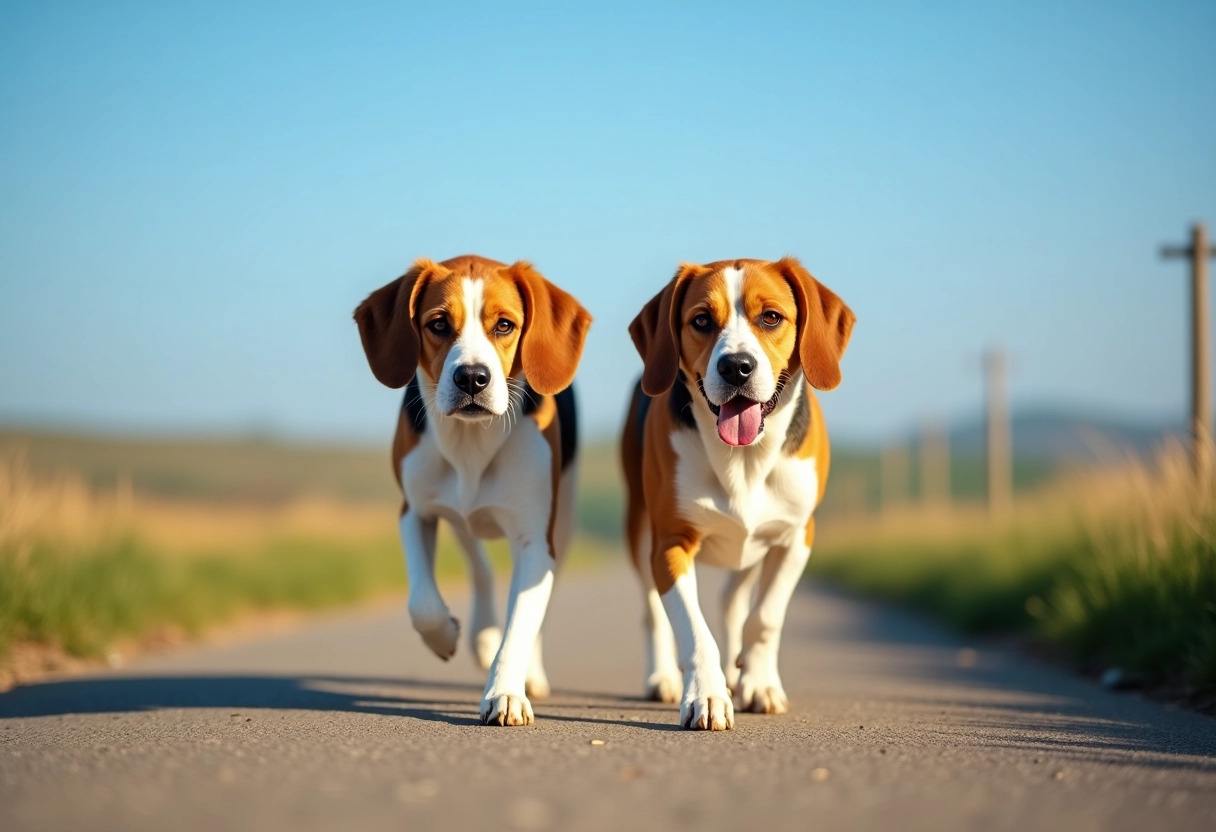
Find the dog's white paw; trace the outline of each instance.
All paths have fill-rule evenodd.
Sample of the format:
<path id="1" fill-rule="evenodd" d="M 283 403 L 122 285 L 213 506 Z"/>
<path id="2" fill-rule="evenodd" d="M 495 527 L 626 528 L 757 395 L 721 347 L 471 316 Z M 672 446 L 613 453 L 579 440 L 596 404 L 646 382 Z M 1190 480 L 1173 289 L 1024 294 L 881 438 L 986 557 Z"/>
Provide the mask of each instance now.
<path id="1" fill-rule="evenodd" d="M 688 729 L 717 731 L 732 729 L 734 724 L 734 708 L 730 693 L 727 689 L 724 676 L 716 663 L 686 673 L 680 709 L 681 726 Z"/>
<path id="2" fill-rule="evenodd" d="M 686 699 L 681 706 L 681 723 L 686 729 L 718 731 L 732 729 L 734 724 L 734 710 L 730 697 L 724 691 L 723 694 Z"/>
<path id="3" fill-rule="evenodd" d="M 737 662 L 733 662 L 724 667 L 724 674 L 728 691 L 732 693 L 739 691 L 739 683 L 741 672 Z"/>
<path id="4" fill-rule="evenodd" d="M 769 714 L 783 714 L 789 712 L 789 703 L 788 698 L 780 684 L 763 687 L 750 687 L 745 676 L 741 683 L 739 698 L 741 711 Z"/>
<path id="5" fill-rule="evenodd" d="M 520 696 L 504 694 L 492 694 L 486 696 L 482 701 L 480 711 L 481 722 L 486 725 L 515 726 L 531 725 L 534 721 L 534 714 L 531 704 L 526 696 Z"/>
<path id="6" fill-rule="evenodd" d="M 542 666 L 541 668 L 530 668 L 525 681 L 525 689 L 526 695 L 530 698 L 539 700 L 548 698 L 551 692 L 550 684 Z"/>
<path id="7" fill-rule="evenodd" d="M 460 636 L 460 625 L 458 620 L 453 617 L 449 616 L 445 620 L 437 622 L 426 620 L 414 619 L 414 626 L 430 649 L 442 660 L 447 661 L 455 654 Z"/>
<path id="8" fill-rule="evenodd" d="M 680 700 L 682 685 L 679 673 L 664 673 L 656 671 L 647 678 L 646 685 L 646 698 L 650 700 L 670 704 L 674 704 Z"/>
<path id="9" fill-rule="evenodd" d="M 473 651 L 476 662 L 481 669 L 488 670 L 498 652 L 502 639 L 502 632 L 497 626 L 489 626 L 475 633 L 473 640 Z"/>
<path id="10" fill-rule="evenodd" d="M 735 690 L 740 710 L 754 713 L 775 714 L 782 714 L 789 712 L 789 701 L 784 689 L 773 657 L 762 654 L 745 655 L 741 663 L 743 667 Z"/>

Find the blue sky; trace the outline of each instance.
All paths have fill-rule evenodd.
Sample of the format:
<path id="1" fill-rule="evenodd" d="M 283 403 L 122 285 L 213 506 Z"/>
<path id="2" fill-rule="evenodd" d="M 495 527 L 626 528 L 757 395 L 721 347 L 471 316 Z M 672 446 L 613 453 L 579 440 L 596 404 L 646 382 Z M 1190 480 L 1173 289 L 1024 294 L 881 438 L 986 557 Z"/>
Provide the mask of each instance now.
<path id="1" fill-rule="evenodd" d="M 1182 417 L 1186 407 L 1186 269 L 1157 259 L 1159 243 L 1180 241 L 1193 218 L 1216 222 L 1216 10 L 1212 2 L 463 4 L 357 3 L 4 3 L 0 14 L 0 418 L 155 431 L 277 430 L 298 437 L 386 440 L 400 396 L 379 386 L 365 367 L 350 310 L 422 254 L 438 260 L 470 251 L 507 261 L 527 257 L 597 316 L 578 382 L 591 433 L 613 431 L 639 364 L 624 327 L 681 261 L 794 254 L 858 312 L 841 389 L 822 398 L 835 435 L 864 441 L 897 435 L 927 417 L 967 417 L 978 408 L 980 352 L 994 342 L 1010 350 L 1014 404 L 1080 407 L 1141 418 Z"/>

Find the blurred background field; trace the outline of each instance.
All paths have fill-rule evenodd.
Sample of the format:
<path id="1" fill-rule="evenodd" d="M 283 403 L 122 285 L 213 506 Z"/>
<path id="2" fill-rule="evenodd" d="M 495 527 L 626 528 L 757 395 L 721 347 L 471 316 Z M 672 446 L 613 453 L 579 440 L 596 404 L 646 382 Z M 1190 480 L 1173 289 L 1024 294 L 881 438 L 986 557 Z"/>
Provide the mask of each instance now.
<path id="1" fill-rule="evenodd" d="M 77 660 L 115 659 L 142 649 L 199 637 L 215 627 L 265 614 L 319 610 L 403 593 L 406 576 L 396 533 L 397 497 L 384 448 L 282 442 L 263 437 L 237 439 L 138 438 L 10 429 L 0 432 L 0 666 L 10 682 Z M 1165 426 L 1097 425 L 1039 413 L 1015 419 L 1023 437 L 1013 471 L 1017 508 L 1008 518 L 990 519 L 984 500 L 984 461 L 968 425 L 951 432 L 951 497 L 943 504 L 920 492 L 915 441 L 903 448 L 910 460 L 897 484 L 883 467 L 891 452 L 844 446 L 835 450 L 830 491 L 821 512 L 811 574 L 851 590 L 913 606 L 971 633 L 1024 634 L 1091 668 L 1121 667 L 1129 680 L 1203 694 L 1216 689 L 1216 500 L 1194 486 L 1184 452 Z M 581 449 L 578 540 L 568 568 L 592 568 L 626 556 L 620 543 L 621 487 L 614 444 L 601 440 Z M 439 557 L 439 573 L 449 582 L 463 575 L 463 560 L 445 538 Z M 509 572 L 509 555 L 501 544 L 490 547 L 502 581 Z"/>

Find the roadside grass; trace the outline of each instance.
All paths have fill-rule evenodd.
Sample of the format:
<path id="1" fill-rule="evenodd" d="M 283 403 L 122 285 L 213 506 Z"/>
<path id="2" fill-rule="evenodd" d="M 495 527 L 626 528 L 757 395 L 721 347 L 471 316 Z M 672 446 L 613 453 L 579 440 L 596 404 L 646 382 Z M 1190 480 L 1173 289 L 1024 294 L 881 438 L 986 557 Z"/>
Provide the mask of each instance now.
<path id="1" fill-rule="evenodd" d="M 950 516 L 918 514 L 880 523 L 871 532 L 842 535 L 820 547 L 812 558 L 810 572 L 854 591 L 902 603 L 931 614 L 964 631 L 1025 633 L 1046 644 L 1061 647 L 1089 667 L 1116 666 L 1152 685 L 1181 685 L 1198 695 L 1216 694 L 1216 485 L 1211 476 L 1197 482 L 1180 447 L 1164 448 L 1151 464 L 1130 461 L 1115 469 L 1077 474 L 1039 494 L 1008 521 L 994 524 L 972 513 Z"/>
<path id="2" fill-rule="evenodd" d="M 135 535 L 126 535 L 68 553 L 53 543 L 39 542 L 18 553 L 8 548 L 0 552 L 0 655 L 17 642 L 31 642 L 59 648 L 72 657 L 100 657 L 117 641 L 164 636 L 167 631 L 197 637 L 207 626 L 229 620 L 244 611 L 272 609 L 316 610 L 402 589 L 405 583 L 401 558 L 387 545 L 370 543 L 354 547 L 329 541 L 283 539 L 240 554 L 167 557 L 146 545 Z"/>
<path id="3" fill-rule="evenodd" d="M 129 488 L 98 489 L 71 475 L 36 479 L 20 452 L 0 453 L 0 679 L 52 670 L 62 657 L 104 658 L 118 643 L 130 647 L 199 636 L 211 627 L 265 611 L 315 611 L 405 592 L 406 576 L 396 532 L 397 503 L 347 504 L 328 498 L 300 498 L 279 506 L 186 502 L 135 496 Z M 465 575 L 464 560 L 451 539 L 441 532 L 436 566 L 440 580 L 450 582 Z M 565 568 L 578 569 L 604 555 L 605 545 L 580 537 Z M 486 546 L 501 581 L 509 573 L 510 555 L 501 540 Z M 15 669 L 14 647 L 37 647 L 39 667 Z"/>

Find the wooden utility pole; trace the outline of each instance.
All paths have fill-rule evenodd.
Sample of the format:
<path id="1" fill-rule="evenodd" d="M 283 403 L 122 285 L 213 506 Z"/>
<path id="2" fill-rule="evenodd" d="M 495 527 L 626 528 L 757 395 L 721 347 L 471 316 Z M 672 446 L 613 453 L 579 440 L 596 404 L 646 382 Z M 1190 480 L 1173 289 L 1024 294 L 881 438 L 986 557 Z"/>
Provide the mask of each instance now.
<path id="1" fill-rule="evenodd" d="M 985 374 L 987 429 L 987 496 L 990 515 L 996 517 L 1008 513 L 1012 500 L 1011 433 L 1006 386 L 1006 365 L 1004 353 L 997 347 L 989 350 L 985 358 Z"/>
<path id="2" fill-rule="evenodd" d="M 909 458 L 908 449 L 905 444 L 885 446 L 881 453 L 880 462 L 881 509 L 885 514 L 906 502 L 909 482 Z"/>
<path id="3" fill-rule="evenodd" d="M 951 499 L 950 470 L 950 455 L 948 429 L 943 423 L 935 420 L 924 424 L 922 429 L 919 450 L 920 500 L 925 507 L 942 508 L 949 505 Z"/>
<path id="4" fill-rule="evenodd" d="M 1216 255 L 1216 247 L 1209 246 L 1206 227 L 1202 222 L 1196 222 L 1191 229 L 1190 245 L 1168 245 L 1161 247 L 1162 258 L 1188 258 L 1191 262 L 1191 422 L 1192 456 L 1197 472 L 1207 471 L 1213 462 L 1213 416 L 1211 390 L 1209 298 L 1208 258 Z"/>

